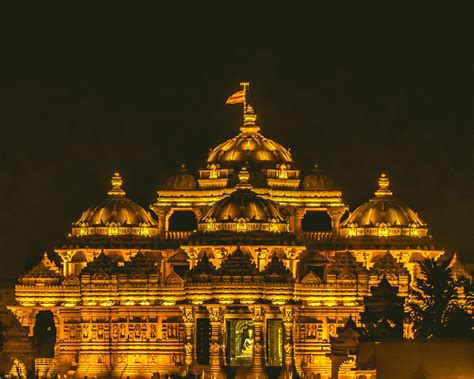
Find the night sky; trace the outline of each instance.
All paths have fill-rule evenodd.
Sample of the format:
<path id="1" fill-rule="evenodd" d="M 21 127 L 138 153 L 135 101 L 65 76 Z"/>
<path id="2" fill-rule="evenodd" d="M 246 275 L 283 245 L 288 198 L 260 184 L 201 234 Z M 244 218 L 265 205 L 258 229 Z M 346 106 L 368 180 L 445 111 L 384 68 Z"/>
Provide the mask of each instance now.
<path id="1" fill-rule="evenodd" d="M 203 164 L 209 149 L 240 131 L 241 107 L 223 105 L 228 96 L 239 89 L 239 81 L 250 81 L 250 100 L 255 106 L 263 134 L 290 148 L 300 168 L 306 173 L 316 160 L 338 182 L 351 209 L 372 197 L 381 170 L 388 172 L 394 194 L 412 206 L 429 225 L 439 246 L 473 259 L 474 210 L 473 205 L 473 11 L 471 2 L 444 2 L 443 6 L 427 2 L 351 2 L 309 7 L 312 2 L 235 2 L 180 2 L 148 8 L 129 1 L 129 8 L 115 4 L 74 7 L 69 3 L 26 5 L 0 3 L 0 253 L 2 257 L 0 276 L 16 276 L 48 250 L 62 243 L 72 223 L 87 208 L 104 197 L 115 169 L 121 172 L 128 195 L 142 205 L 153 203 L 159 183 L 185 161 L 195 173 Z"/>

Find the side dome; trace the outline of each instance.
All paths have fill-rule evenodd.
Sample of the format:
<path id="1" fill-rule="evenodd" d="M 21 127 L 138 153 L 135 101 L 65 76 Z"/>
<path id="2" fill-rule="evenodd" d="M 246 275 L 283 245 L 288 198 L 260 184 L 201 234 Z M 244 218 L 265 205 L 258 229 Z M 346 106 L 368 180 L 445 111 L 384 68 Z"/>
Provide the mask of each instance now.
<path id="1" fill-rule="evenodd" d="M 333 179 L 326 175 L 324 171 L 323 171 L 316 162 L 312 170 L 309 174 L 304 177 L 302 184 L 302 190 L 328 191 L 337 190 L 337 187 Z"/>
<path id="2" fill-rule="evenodd" d="M 426 237 L 428 233 L 427 225 L 414 210 L 402 202 L 393 198 L 393 194 L 389 189 L 389 180 L 385 174 L 382 174 L 379 179 L 379 189 L 375 192 L 375 196 L 366 203 L 360 206 L 353 212 L 348 217 L 341 225 L 341 233 L 342 237 L 353 237 L 364 236 L 387 237 L 399 236 L 412 237 Z"/>
<path id="3" fill-rule="evenodd" d="M 289 169 L 295 163 L 290 152 L 278 143 L 265 137 L 259 133 L 260 128 L 255 123 L 257 116 L 249 104 L 244 115 L 244 125 L 240 128 L 241 132 L 237 136 L 222 143 L 210 151 L 209 155 L 206 162 L 208 167 L 212 167 L 229 168 L 238 170 L 245 164 L 249 169 L 274 168 L 278 165 L 285 164 Z"/>
<path id="4" fill-rule="evenodd" d="M 197 189 L 197 182 L 195 178 L 189 172 L 185 164 L 181 164 L 179 172 L 165 180 L 162 186 L 161 186 L 163 190 L 193 190 Z"/>
<path id="5" fill-rule="evenodd" d="M 280 213 L 276 204 L 270 200 L 265 199 L 256 194 L 252 189 L 251 185 L 247 182 L 248 176 L 248 172 L 240 173 L 241 182 L 235 187 L 235 191 L 228 196 L 215 203 L 207 213 L 200 221 L 198 225 L 198 230 L 206 232 L 215 231 L 223 231 L 246 232 L 258 231 L 273 232 L 288 232 L 288 223 Z"/>
<path id="6" fill-rule="evenodd" d="M 109 236 L 122 235 L 155 236 L 158 234 L 158 224 L 144 208 L 127 198 L 125 192 L 121 187 L 122 183 L 122 179 L 118 173 L 115 173 L 111 181 L 112 187 L 106 199 L 100 203 L 91 207 L 83 213 L 79 220 L 73 223 L 72 232 L 72 236 L 108 235 Z"/>

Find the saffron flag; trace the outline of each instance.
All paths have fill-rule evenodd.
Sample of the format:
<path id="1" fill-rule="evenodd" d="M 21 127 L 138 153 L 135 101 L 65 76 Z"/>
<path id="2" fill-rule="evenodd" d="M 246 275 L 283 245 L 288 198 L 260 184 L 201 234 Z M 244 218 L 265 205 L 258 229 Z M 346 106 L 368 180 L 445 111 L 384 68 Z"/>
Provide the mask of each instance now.
<path id="1" fill-rule="evenodd" d="M 235 104 L 244 103 L 245 101 L 245 90 L 242 90 L 235 93 L 228 98 L 225 104 Z"/>

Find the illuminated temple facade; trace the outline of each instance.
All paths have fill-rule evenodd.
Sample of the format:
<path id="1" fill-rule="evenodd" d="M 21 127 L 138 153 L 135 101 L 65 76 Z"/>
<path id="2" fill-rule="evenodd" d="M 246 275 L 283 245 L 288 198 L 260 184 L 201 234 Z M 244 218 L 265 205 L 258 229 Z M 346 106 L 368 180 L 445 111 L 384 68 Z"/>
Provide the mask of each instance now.
<path id="1" fill-rule="evenodd" d="M 295 370 L 306 377 L 329 378 L 337 367 L 340 377 L 356 377 L 354 359 L 345 339 L 338 345 L 340 339 L 360 325 L 365 301 L 386 286 L 398 299 L 406 297 L 417 273 L 417 262 L 427 257 L 438 259 L 444 252 L 434 247 L 427 225 L 416 212 L 392 195 L 388 176 L 380 174 L 373 198 L 350 213 L 336 184 L 316 165 L 311 172 L 302 175 L 289 150 L 261 134 L 253 108 L 248 105 L 240 133 L 211 150 L 196 178 L 183 167 L 163 183 L 149 211 L 128 198 L 119 174 L 115 173 L 105 200 L 87 209 L 76 221 L 62 246 L 55 249 L 56 263 L 53 254 L 47 255 L 29 272 L 20 278 L 16 288 L 16 305 L 9 308 L 32 336 L 36 318 L 40 312 L 51 312 L 55 327 L 54 364 L 58 374 L 73 377 L 150 377 L 157 374 L 196 372 L 219 378 L 234 367 L 252 378 L 268 376 L 268 368 L 279 368 L 282 376 Z M 173 220 L 180 214 L 194 217 L 193 230 L 181 230 L 173 226 Z M 305 218 L 317 220 L 327 218 L 328 228 L 307 230 Z M 337 363 L 337 346 L 348 353 Z"/>

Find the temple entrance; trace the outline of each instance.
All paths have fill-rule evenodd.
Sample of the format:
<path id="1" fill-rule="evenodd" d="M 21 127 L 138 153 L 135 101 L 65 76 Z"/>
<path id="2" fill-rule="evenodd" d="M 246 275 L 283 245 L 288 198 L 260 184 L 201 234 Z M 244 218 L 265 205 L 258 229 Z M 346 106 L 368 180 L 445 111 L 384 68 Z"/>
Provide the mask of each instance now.
<path id="1" fill-rule="evenodd" d="M 267 366 L 283 366 L 283 325 L 281 320 L 277 319 L 268 319 L 267 322 Z"/>
<path id="2" fill-rule="evenodd" d="M 56 330 L 54 322 L 54 318 L 51 311 L 39 311 L 36 317 L 35 325 L 33 331 L 35 342 L 38 348 L 39 353 L 39 357 L 46 358 L 54 358 L 54 350 L 56 339 Z"/>
<path id="3" fill-rule="evenodd" d="M 202 365 L 208 365 L 210 357 L 210 339 L 211 333 L 210 320 L 207 318 L 197 318 L 196 323 L 196 354 L 197 364 Z"/>
<path id="4" fill-rule="evenodd" d="M 302 229 L 304 232 L 309 231 L 332 231 L 332 225 L 331 218 L 327 212 L 321 211 L 307 211 L 304 216 L 302 220 Z"/>
<path id="5" fill-rule="evenodd" d="M 252 364 L 254 337 L 253 322 L 249 319 L 232 319 L 227 321 L 227 335 L 226 358 L 227 364 L 233 366 L 249 366 Z"/>
<path id="6" fill-rule="evenodd" d="M 168 223 L 168 231 L 193 231 L 197 229 L 197 220 L 195 215 L 192 211 L 188 210 L 175 210 L 169 218 Z"/>

